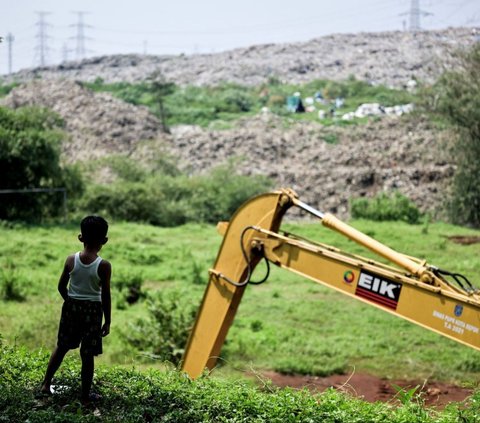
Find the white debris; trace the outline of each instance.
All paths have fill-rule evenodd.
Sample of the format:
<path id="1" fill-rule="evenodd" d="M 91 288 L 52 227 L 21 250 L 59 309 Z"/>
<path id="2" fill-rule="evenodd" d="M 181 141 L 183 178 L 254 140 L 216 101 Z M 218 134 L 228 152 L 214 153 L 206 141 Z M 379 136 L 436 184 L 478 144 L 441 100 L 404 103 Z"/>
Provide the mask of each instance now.
<path id="1" fill-rule="evenodd" d="M 365 103 L 360 105 L 355 112 L 349 112 L 342 115 L 342 120 L 351 120 L 355 118 L 361 118 L 370 116 L 374 116 L 391 115 L 400 116 L 404 114 L 412 112 L 415 106 L 411 103 L 403 105 L 397 105 L 389 107 L 385 107 L 377 103 Z"/>

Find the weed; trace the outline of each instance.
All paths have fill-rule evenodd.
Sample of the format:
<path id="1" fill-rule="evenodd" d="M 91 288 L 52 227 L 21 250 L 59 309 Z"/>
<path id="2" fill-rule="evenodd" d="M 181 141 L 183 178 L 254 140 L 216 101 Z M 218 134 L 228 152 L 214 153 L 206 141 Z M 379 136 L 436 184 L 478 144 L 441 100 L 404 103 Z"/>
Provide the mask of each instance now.
<path id="1" fill-rule="evenodd" d="M 1 298 L 5 301 L 15 301 L 19 302 L 27 300 L 26 298 L 20 290 L 19 285 L 20 279 L 16 270 L 16 267 L 13 261 L 8 261 L 4 269 L 0 269 L 0 288 Z"/>
<path id="2" fill-rule="evenodd" d="M 194 284 L 200 285 L 204 285 L 205 281 L 204 274 L 204 267 L 196 260 L 192 257 L 192 261 L 191 262 L 192 266 L 191 281 Z"/>
<path id="3" fill-rule="evenodd" d="M 326 134 L 322 137 L 325 142 L 329 144 L 337 144 L 338 142 L 338 137 L 336 134 L 328 133 L 330 134 Z"/>
<path id="4" fill-rule="evenodd" d="M 141 299 L 145 298 L 145 294 L 142 290 L 142 286 L 144 282 L 143 276 L 141 273 L 127 272 L 125 273 L 121 273 L 115 278 L 115 282 L 114 286 L 123 294 L 123 300 L 130 305 L 135 303 Z M 122 303 L 121 301 L 117 303 L 117 309 L 118 306 L 122 307 Z"/>
<path id="5" fill-rule="evenodd" d="M 263 325 L 262 321 L 258 320 L 253 320 L 255 321 L 251 322 L 250 327 L 253 332 L 258 332 L 262 330 L 263 329 Z"/>
<path id="6" fill-rule="evenodd" d="M 175 291 L 168 292 L 157 292 L 149 296 L 148 301 L 148 306 L 149 318 L 138 320 L 130 325 L 128 332 L 123 334 L 126 340 L 134 347 L 154 358 L 162 360 L 167 360 L 177 364 L 182 356 L 187 339 L 192 326 L 196 310 L 192 305 L 185 292 Z"/>
<path id="7" fill-rule="evenodd" d="M 415 396 L 419 398 L 417 391 L 419 390 L 420 386 L 421 385 L 418 385 L 408 390 L 401 387 L 395 384 L 392 384 L 392 385 L 396 392 L 396 396 L 403 405 L 405 405 L 409 403 L 413 400 Z"/>

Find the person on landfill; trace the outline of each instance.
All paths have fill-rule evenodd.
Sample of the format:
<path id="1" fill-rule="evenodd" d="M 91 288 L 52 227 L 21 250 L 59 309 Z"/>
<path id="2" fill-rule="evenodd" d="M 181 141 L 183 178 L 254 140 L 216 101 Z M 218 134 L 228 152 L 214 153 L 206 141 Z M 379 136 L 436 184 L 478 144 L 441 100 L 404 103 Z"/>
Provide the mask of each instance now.
<path id="1" fill-rule="evenodd" d="M 40 396 L 51 395 L 51 385 L 54 375 L 60 366 L 67 352 L 80 346 L 80 354 L 82 362 L 81 375 L 81 405 L 88 406 L 93 401 L 100 399 L 99 395 L 90 392 L 92 384 L 94 371 L 94 357 L 102 353 L 102 337 L 109 335 L 111 322 L 111 295 L 110 290 L 111 264 L 97 254 L 107 242 L 108 222 L 100 216 L 87 216 L 81 222 L 81 234 L 77 236 L 84 246 L 83 250 L 67 257 L 58 284 L 58 290 L 64 301 L 59 325 L 57 345 L 52 353 L 40 391 Z M 104 320 L 102 327 L 102 316 Z"/>

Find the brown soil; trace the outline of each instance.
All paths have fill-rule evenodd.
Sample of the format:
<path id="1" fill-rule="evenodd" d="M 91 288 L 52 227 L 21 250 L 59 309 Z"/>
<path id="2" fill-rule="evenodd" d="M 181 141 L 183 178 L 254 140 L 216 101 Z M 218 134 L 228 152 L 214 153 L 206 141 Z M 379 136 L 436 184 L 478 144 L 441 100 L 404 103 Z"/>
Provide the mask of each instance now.
<path id="1" fill-rule="evenodd" d="M 442 408 L 447 404 L 451 402 L 460 402 L 464 400 L 472 394 L 472 390 L 446 383 L 431 381 L 418 381 L 390 380 L 379 378 L 375 376 L 367 374 L 356 373 L 352 375 L 334 375 L 326 377 L 307 376 L 297 375 L 286 375 L 271 371 L 261 373 L 262 376 L 271 380 L 273 384 L 279 387 L 289 387 L 298 389 L 307 388 L 313 391 L 321 392 L 331 387 L 369 402 L 374 402 L 379 401 L 386 402 L 399 403 L 398 395 L 394 385 L 398 386 L 406 390 L 414 388 L 419 385 L 417 393 L 420 393 L 427 406 Z"/>
<path id="2" fill-rule="evenodd" d="M 450 236 L 447 238 L 455 243 L 456 243 L 464 245 L 469 245 L 473 244 L 480 243 L 480 237 L 478 236 L 471 236 L 453 235 L 455 236 Z"/>

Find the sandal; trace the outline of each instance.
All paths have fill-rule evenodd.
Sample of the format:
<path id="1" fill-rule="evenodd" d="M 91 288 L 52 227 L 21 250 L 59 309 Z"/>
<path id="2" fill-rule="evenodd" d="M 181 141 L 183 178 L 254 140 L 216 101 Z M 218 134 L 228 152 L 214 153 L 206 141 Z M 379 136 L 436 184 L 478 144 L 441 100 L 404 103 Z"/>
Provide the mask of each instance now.
<path id="1" fill-rule="evenodd" d="M 90 393 L 87 399 L 82 399 L 81 402 L 84 407 L 88 407 L 89 406 L 93 403 L 100 401 L 102 398 L 102 396 L 100 394 L 96 393 Z"/>

